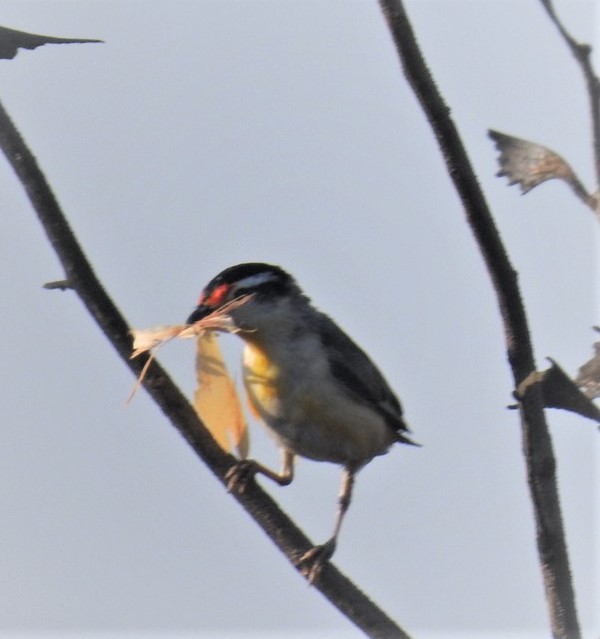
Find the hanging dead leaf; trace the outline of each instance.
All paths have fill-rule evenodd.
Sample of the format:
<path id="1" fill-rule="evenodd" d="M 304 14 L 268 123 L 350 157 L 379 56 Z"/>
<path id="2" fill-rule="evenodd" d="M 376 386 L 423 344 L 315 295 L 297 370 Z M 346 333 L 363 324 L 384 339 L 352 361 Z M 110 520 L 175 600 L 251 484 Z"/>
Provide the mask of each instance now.
<path id="1" fill-rule="evenodd" d="M 101 43 L 103 40 L 88 39 L 61 38 L 29 33 L 0 26 L 0 59 L 13 59 L 17 54 L 19 49 L 28 49 L 32 50 L 46 44 L 92 43 Z"/>
<path id="2" fill-rule="evenodd" d="M 200 417 L 219 445 L 228 453 L 235 447 L 241 459 L 248 457 L 249 441 L 247 425 L 239 397 L 234 382 L 230 376 L 219 345 L 218 336 L 212 331 L 207 331 L 198 336 L 197 343 L 196 369 L 198 386 L 194 398 L 194 406 Z"/>
<path id="3" fill-rule="evenodd" d="M 580 367 L 577 377 L 575 381 L 585 395 L 591 399 L 595 399 L 600 397 L 600 342 L 593 343 L 594 353 L 594 357 Z M 594 327 L 595 331 L 600 332 L 600 328 Z"/>
<path id="4" fill-rule="evenodd" d="M 529 375 L 519 386 L 515 393 L 516 399 L 522 399 L 531 387 L 536 384 L 541 384 L 545 407 L 556 408 L 570 411 L 600 423 L 600 410 L 580 389 L 577 383 L 570 379 L 554 360 L 548 358 L 551 364 L 550 368 L 543 371 L 536 371 Z"/>
<path id="5" fill-rule="evenodd" d="M 595 201 L 582 184 L 568 163 L 559 155 L 550 149 L 539 144 L 492 130 L 488 130 L 488 135 L 494 141 L 499 153 L 498 161 L 500 169 L 496 176 L 506 176 L 509 180 L 509 185 L 519 184 L 521 191 L 525 194 L 543 182 L 553 179 L 559 179 L 564 181 L 572 188 L 576 195 L 588 205 L 594 207 Z"/>

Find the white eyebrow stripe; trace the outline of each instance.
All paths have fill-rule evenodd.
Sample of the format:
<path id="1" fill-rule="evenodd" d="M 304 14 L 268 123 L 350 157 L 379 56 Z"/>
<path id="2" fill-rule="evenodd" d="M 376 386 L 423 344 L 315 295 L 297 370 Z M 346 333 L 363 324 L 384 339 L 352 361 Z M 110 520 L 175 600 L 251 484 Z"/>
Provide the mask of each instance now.
<path id="1" fill-rule="evenodd" d="M 260 285 L 267 282 L 277 279 L 277 275 L 273 273 L 268 272 L 264 272 L 258 274 L 252 275 L 237 281 L 235 285 L 236 290 L 242 288 L 252 288 Z"/>

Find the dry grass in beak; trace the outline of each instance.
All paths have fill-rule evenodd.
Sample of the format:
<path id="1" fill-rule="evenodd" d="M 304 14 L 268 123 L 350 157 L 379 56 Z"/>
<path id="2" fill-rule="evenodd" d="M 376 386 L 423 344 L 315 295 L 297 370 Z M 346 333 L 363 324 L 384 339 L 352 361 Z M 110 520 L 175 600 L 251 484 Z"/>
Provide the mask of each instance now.
<path id="1" fill-rule="evenodd" d="M 141 385 L 158 348 L 173 339 L 184 339 L 197 338 L 197 355 L 196 360 L 197 386 L 194 397 L 194 406 L 200 417 L 219 445 L 227 452 L 231 452 L 234 446 L 242 460 L 248 455 L 249 442 L 247 426 L 240 400 L 234 382 L 228 372 L 215 332 L 236 333 L 238 329 L 227 312 L 247 302 L 253 296 L 247 295 L 232 301 L 193 324 L 162 326 L 145 329 L 132 329 L 133 343 L 132 359 L 144 353 L 149 353 L 148 359 L 144 365 L 127 401 L 131 401 Z"/>

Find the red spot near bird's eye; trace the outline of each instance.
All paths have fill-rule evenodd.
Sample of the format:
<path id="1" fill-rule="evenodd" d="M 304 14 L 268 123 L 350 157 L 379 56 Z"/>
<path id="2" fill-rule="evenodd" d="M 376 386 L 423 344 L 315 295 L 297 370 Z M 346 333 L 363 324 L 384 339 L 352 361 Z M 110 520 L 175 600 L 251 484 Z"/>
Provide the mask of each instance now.
<path id="1" fill-rule="evenodd" d="M 201 298 L 200 303 L 206 305 L 213 307 L 217 307 L 222 303 L 226 296 L 231 286 L 227 284 L 223 284 L 218 286 L 214 289 L 207 295 L 202 294 Z"/>

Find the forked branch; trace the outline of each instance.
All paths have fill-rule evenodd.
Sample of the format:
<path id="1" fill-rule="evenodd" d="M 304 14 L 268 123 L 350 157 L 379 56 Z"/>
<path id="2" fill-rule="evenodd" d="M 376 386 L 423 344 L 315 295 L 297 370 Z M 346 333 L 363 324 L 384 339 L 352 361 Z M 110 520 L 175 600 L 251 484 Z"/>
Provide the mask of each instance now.
<path id="1" fill-rule="evenodd" d="M 536 369 L 526 316 L 515 272 L 510 262 L 481 189 L 447 106 L 437 88 L 423 58 L 401 0 L 379 0 L 392 35 L 405 74 L 433 130 L 451 178 L 464 207 L 466 216 L 486 265 L 493 284 L 504 326 L 507 353 L 516 389 Z M 556 465 L 550 436 L 545 418 L 542 392 L 539 384 L 533 384 L 519 400 L 522 431 L 522 439 L 531 498 L 535 516 L 538 550 L 554 638 L 577 639 L 580 635 L 560 507 L 556 477 Z"/>
<path id="2" fill-rule="evenodd" d="M 592 49 L 590 45 L 577 42 L 569 33 L 559 18 L 554 8 L 552 0 L 540 0 L 540 1 L 571 51 L 574 57 L 579 64 L 586 83 L 591 115 L 593 141 L 597 188 L 600 188 L 600 81 L 594 71 L 591 58 Z"/>

